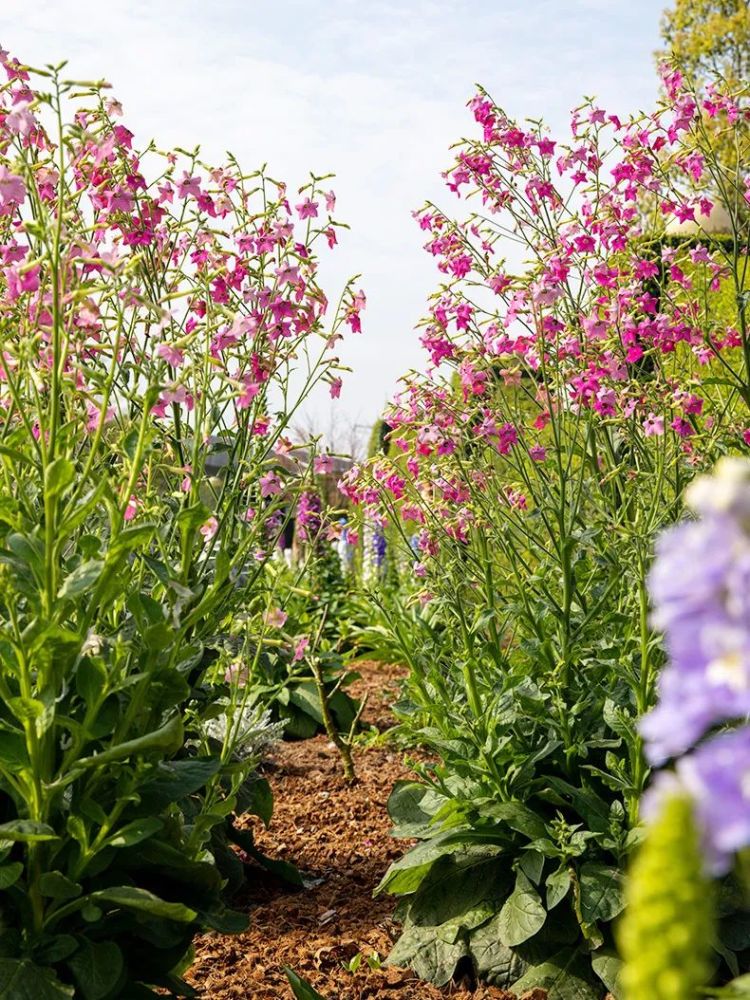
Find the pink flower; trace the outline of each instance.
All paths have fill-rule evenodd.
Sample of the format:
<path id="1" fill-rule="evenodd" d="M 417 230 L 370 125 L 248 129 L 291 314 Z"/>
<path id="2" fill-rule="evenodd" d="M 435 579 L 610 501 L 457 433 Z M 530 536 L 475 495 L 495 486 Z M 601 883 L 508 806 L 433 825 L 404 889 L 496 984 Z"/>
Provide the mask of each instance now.
<path id="1" fill-rule="evenodd" d="M 215 537 L 219 528 L 219 523 L 216 517 L 212 516 L 204 523 L 200 529 L 200 534 L 208 541 Z"/>
<path id="2" fill-rule="evenodd" d="M 181 180 L 177 184 L 178 196 L 184 199 L 191 195 L 197 198 L 201 195 L 200 177 L 190 177 L 185 171 Z"/>
<path id="3" fill-rule="evenodd" d="M 334 460 L 332 456 L 328 454 L 316 456 L 314 460 L 314 473 L 323 475 L 328 474 L 334 471 Z"/>
<path id="4" fill-rule="evenodd" d="M 329 192 L 324 194 L 326 210 L 329 214 L 333 213 L 335 209 L 336 197 L 334 191 Z"/>
<path id="5" fill-rule="evenodd" d="M 339 376 L 331 380 L 329 392 L 331 398 L 336 399 L 340 397 L 343 381 Z"/>
<path id="6" fill-rule="evenodd" d="M 274 495 L 281 493 L 281 482 L 277 474 L 269 471 L 260 477 L 260 483 L 261 497 L 265 498 Z"/>
<path id="7" fill-rule="evenodd" d="M 297 640 L 292 660 L 292 662 L 298 662 L 302 660 L 309 646 L 310 642 L 309 638 L 306 636 L 302 636 Z"/>
<path id="8" fill-rule="evenodd" d="M 529 450 L 529 455 L 532 460 L 536 462 L 543 462 L 546 458 L 546 449 L 540 445 L 533 445 Z"/>
<path id="9" fill-rule="evenodd" d="M 645 436 L 659 436 L 664 434 L 664 416 L 656 415 L 652 411 L 644 421 L 643 425 Z"/>
<path id="10" fill-rule="evenodd" d="M 6 215 L 11 213 L 13 209 L 23 202 L 26 196 L 26 188 L 22 178 L 10 172 L 6 166 L 0 163 L 0 215 Z"/>
<path id="11" fill-rule="evenodd" d="M 266 625 L 272 628 L 283 628 L 287 620 L 288 614 L 278 607 L 276 608 L 268 609 L 264 616 L 264 621 Z"/>
<path id="12" fill-rule="evenodd" d="M 137 513 L 138 507 L 138 499 L 132 494 L 125 508 L 124 515 L 124 521 L 130 521 L 134 519 Z"/>
<path id="13" fill-rule="evenodd" d="M 299 203 L 295 207 L 300 219 L 303 220 L 307 218 L 317 217 L 318 213 L 318 203 L 306 197 L 303 202 Z"/>
<path id="14" fill-rule="evenodd" d="M 254 508 L 248 507 L 245 512 L 243 516 L 243 520 L 249 522 L 253 520 L 256 516 L 256 512 Z"/>
<path id="15" fill-rule="evenodd" d="M 184 354 L 180 349 L 163 342 L 156 347 L 156 355 L 164 360 L 173 367 L 178 367 L 182 365 L 184 361 Z"/>

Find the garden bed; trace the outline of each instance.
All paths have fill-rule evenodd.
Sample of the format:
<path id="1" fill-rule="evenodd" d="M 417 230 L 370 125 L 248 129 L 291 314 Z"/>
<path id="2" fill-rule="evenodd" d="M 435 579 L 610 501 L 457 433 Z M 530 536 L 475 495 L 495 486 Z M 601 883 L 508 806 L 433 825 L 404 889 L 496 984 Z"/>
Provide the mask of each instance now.
<path id="1" fill-rule="evenodd" d="M 410 971 L 386 967 L 372 969 L 366 960 L 375 953 L 384 959 L 398 936 L 398 927 L 392 919 L 394 904 L 392 897 L 372 898 L 372 892 L 390 863 L 408 846 L 389 837 L 390 823 L 385 804 L 393 782 L 411 776 L 400 752 L 389 745 L 372 746 L 356 754 L 358 783 L 352 787 L 343 782 L 339 757 L 324 735 L 306 741 L 277 744 L 271 756 L 268 773 L 277 803 L 270 831 L 257 830 L 258 845 L 270 855 L 295 862 L 315 883 L 307 892 L 287 889 L 261 875 L 237 907 L 251 911 L 250 930 L 238 936 L 204 935 L 197 943 L 197 956 L 189 980 L 214 1000 L 236 1000 L 252 996 L 254 1000 L 278 1000 L 292 996 L 282 968 L 286 964 L 305 977 L 327 1000 L 437 1000 L 448 995 L 458 1000 L 504 1000 L 512 995 L 492 987 L 480 987 L 473 992 L 457 987 L 438 988 L 418 981 Z M 388 710 L 401 669 L 364 663 L 362 680 L 352 687 L 357 696 L 369 691 L 365 722 L 384 730 L 393 721 Z M 361 952 L 362 959 L 355 973 L 344 967 Z"/>

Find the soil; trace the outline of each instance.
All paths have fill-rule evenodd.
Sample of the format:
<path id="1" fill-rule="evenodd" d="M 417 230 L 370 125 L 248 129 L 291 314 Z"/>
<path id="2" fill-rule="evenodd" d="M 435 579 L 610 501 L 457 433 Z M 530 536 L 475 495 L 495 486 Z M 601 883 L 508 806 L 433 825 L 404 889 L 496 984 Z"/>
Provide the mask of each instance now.
<path id="1" fill-rule="evenodd" d="M 233 905 L 250 913 L 249 930 L 235 936 L 203 935 L 196 943 L 196 961 L 187 978 L 209 1000 L 292 1000 L 293 995 L 282 968 L 287 964 L 329 1000 L 511 1000 L 512 995 L 497 988 L 480 986 L 472 992 L 458 984 L 441 989 L 416 979 L 411 971 L 377 964 L 386 957 L 400 931 L 392 919 L 393 897 L 372 898 L 372 892 L 388 867 L 409 845 L 391 838 L 386 802 L 394 781 L 412 776 L 401 752 L 382 741 L 354 752 L 358 782 L 353 786 L 344 782 L 339 755 L 324 735 L 301 742 L 279 743 L 272 752 L 265 769 L 274 791 L 275 811 L 269 830 L 252 820 L 258 845 L 268 856 L 292 861 L 314 883 L 306 890 L 294 890 L 261 873 L 247 895 Z M 402 668 L 373 663 L 358 664 L 362 677 L 351 689 L 355 696 L 369 695 L 363 722 L 384 732 L 394 722 L 388 708 L 395 698 Z M 344 968 L 358 953 L 362 956 L 356 973 Z M 543 999 L 544 994 L 535 990 L 527 1000 Z"/>

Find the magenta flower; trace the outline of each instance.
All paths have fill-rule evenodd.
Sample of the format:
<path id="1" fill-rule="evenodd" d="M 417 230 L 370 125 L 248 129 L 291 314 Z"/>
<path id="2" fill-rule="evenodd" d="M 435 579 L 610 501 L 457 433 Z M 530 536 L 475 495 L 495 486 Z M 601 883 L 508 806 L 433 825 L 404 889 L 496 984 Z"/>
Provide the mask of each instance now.
<path id="1" fill-rule="evenodd" d="M 296 641 L 292 662 L 298 662 L 303 659 L 310 644 L 310 639 L 306 636 L 302 636 Z"/>
<path id="2" fill-rule="evenodd" d="M 295 208 L 301 220 L 308 218 L 318 217 L 318 203 L 310 199 L 310 197 L 306 197 L 303 202 L 296 205 Z"/>

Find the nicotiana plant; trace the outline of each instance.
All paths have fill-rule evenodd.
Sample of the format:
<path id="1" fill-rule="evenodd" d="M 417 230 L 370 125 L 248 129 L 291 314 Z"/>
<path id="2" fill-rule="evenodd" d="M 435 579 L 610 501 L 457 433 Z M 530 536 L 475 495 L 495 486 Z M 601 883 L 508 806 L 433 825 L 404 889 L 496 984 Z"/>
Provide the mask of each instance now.
<path id="1" fill-rule="evenodd" d="M 747 325 L 747 182 L 740 162 L 732 172 L 716 159 L 703 119 L 716 116 L 729 131 L 746 118 L 744 96 L 712 87 L 709 95 L 696 93 L 676 69 L 664 68 L 665 99 L 653 114 L 624 122 L 590 103 L 574 111 L 568 142 L 554 142 L 539 123 L 515 124 L 483 91 L 470 104 L 481 135 L 460 144 L 447 184 L 472 199 L 475 211 L 459 222 L 430 204 L 416 215 L 443 278 L 423 325 L 422 342 L 431 358 L 426 374 L 409 376 L 387 415 L 391 450 L 345 478 L 342 488 L 410 550 L 417 535 L 414 577 L 422 583 L 412 609 L 390 613 L 391 642 L 411 668 L 404 702 L 398 707 L 403 731 L 435 753 L 439 763 L 421 768 L 421 781 L 397 786 L 389 803 L 397 834 L 420 839 L 385 875 L 381 889 L 399 895 L 403 934 L 390 958 L 442 984 L 461 971 L 515 990 L 545 986 L 553 997 L 599 998 L 606 988 L 617 993 L 619 968 L 610 924 L 623 908 L 622 871 L 641 834 L 638 808 L 650 774 L 636 720 L 651 708 L 663 653 L 650 623 L 646 581 L 654 534 L 679 516 L 684 484 L 723 453 L 747 448 L 750 392 L 750 332 Z M 709 221 L 717 203 L 727 211 L 727 233 L 715 235 Z M 518 249 L 514 264 L 501 258 L 505 247 Z M 735 950 L 728 944 L 721 952 L 731 967 Z"/>
<path id="2" fill-rule="evenodd" d="M 296 407 L 321 380 L 338 396 L 342 379 L 334 348 L 345 326 L 358 331 L 364 298 L 348 285 L 332 315 L 317 279 L 318 248 L 336 246 L 335 198 L 314 176 L 296 198 L 264 172 L 245 173 L 233 159 L 215 170 L 197 152 L 136 149 L 117 102 L 102 85 L 65 81 L 62 67 L 32 71 L 2 51 L 0 61 L 8 80 L 0 88 L 0 815 L 0 993 L 44 999 L 76 995 L 89 1000 L 191 993 L 181 977 L 197 929 L 235 930 L 246 920 L 226 909 L 222 890 L 240 874 L 232 840 L 253 851 L 231 822 L 236 810 L 270 817 L 270 791 L 253 773 L 269 728 L 229 669 L 258 652 L 244 636 L 229 650 L 222 640 L 241 608 L 249 631 L 273 632 L 267 564 L 304 478 L 296 473 L 287 428 Z"/>

